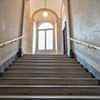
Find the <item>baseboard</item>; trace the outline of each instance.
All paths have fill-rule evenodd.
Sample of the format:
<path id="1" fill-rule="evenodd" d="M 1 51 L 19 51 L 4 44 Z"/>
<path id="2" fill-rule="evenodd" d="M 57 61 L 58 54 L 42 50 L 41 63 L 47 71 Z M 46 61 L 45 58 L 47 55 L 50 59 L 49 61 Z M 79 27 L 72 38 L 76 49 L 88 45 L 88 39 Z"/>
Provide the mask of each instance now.
<path id="1" fill-rule="evenodd" d="M 80 61 L 80 65 L 81 63 L 88 71 L 94 75 L 94 77 L 100 80 L 100 72 L 98 71 L 92 66 L 87 62 L 77 55 L 75 53 L 75 58 L 76 58 L 79 63 Z"/>
<path id="2" fill-rule="evenodd" d="M 13 63 L 13 60 L 14 62 L 17 57 L 17 54 L 16 54 L 10 58 L 4 63 L 1 65 L 0 66 L 0 73 L 4 72 L 6 69 L 7 68 Z"/>

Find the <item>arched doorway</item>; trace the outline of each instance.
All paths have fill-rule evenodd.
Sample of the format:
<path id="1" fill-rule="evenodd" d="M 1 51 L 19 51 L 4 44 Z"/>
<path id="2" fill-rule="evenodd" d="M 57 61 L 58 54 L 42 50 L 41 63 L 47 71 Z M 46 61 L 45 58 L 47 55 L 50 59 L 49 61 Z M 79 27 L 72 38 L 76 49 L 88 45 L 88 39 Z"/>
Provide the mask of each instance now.
<path id="1" fill-rule="evenodd" d="M 49 51 L 54 49 L 53 43 L 54 45 L 53 34 L 53 25 L 51 23 L 47 22 L 43 22 L 43 23 L 39 25 L 38 30 L 38 51 L 45 51 L 49 50 Z"/>

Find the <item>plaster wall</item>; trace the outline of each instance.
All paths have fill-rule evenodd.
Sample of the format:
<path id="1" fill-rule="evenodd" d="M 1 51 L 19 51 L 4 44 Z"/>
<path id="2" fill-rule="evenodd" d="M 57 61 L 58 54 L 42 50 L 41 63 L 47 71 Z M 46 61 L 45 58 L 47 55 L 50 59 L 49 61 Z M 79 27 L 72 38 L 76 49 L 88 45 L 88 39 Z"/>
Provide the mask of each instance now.
<path id="1" fill-rule="evenodd" d="M 24 0 L 0 0 L 0 43 L 6 42 L 6 41 L 14 39 L 20 36 L 21 36 L 21 32 L 22 18 L 23 1 Z M 0 49 L 0 65 L 1 65 L 10 58 L 17 53 L 20 46 L 20 44 L 17 40 L 17 42 L 15 42 L 11 44 L 9 44 L 1 48 Z"/>
<path id="2" fill-rule="evenodd" d="M 63 1 L 62 8 L 62 29 L 64 29 L 64 26 L 63 28 L 65 21 L 67 20 L 67 16 L 66 12 L 67 14 L 67 9 L 65 3 Z"/>
<path id="3" fill-rule="evenodd" d="M 72 38 L 91 44 L 95 45 L 96 46 L 100 47 L 100 0 L 70 0 L 70 9 L 71 17 L 70 15 L 71 21 L 71 34 Z M 84 60 L 85 64 L 86 67 L 88 63 L 90 65 L 93 67 L 93 68 L 100 72 L 100 50 L 95 50 L 83 45 L 78 44 L 74 43 L 73 46 L 73 50 L 75 54 L 83 60 Z M 80 61 L 82 64 L 81 60 Z M 91 67 L 90 70 L 92 69 Z"/>
<path id="4" fill-rule="evenodd" d="M 24 36 L 24 40 L 23 44 L 24 44 L 23 48 L 24 50 L 24 54 L 32 54 L 32 49 L 33 41 L 32 43 L 33 37 L 33 21 L 30 17 L 30 4 L 29 0 L 25 0 L 24 9 L 24 25 L 23 30 Z"/>
<path id="5" fill-rule="evenodd" d="M 24 25 L 23 29 L 24 33 L 24 54 L 35 54 L 39 53 L 38 54 L 42 53 L 43 55 L 43 53 L 46 54 L 44 53 L 48 54 L 46 53 L 50 54 L 48 53 L 52 54 L 50 53 L 57 54 L 62 54 L 62 33 L 61 31 L 62 27 L 62 23 L 61 19 L 57 19 L 59 18 L 52 12 L 48 10 L 48 17 L 46 18 L 43 17 L 43 10 L 40 11 L 35 14 L 34 17 L 30 18 L 30 4 L 29 0 L 25 0 L 25 4 L 24 11 L 25 9 L 24 18 Z M 54 49 L 53 51 L 41 52 L 37 52 L 37 39 L 38 41 L 37 37 L 38 29 L 38 25 L 37 23 L 45 22 L 46 21 L 53 23 L 55 31 L 54 29 L 54 39 L 56 39 L 54 43 Z"/>
<path id="6" fill-rule="evenodd" d="M 70 57 L 71 43 L 71 42 L 68 38 L 70 38 L 70 18 L 69 14 L 70 16 L 69 12 L 70 13 L 69 9 L 70 11 L 69 6 L 68 0 L 63 0 L 62 7 L 62 12 L 61 10 L 62 14 L 62 32 L 65 27 L 65 22 L 66 20 L 66 25 L 67 37 L 67 55 Z"/>
<path id="7" fill-rule="evenodd" d="M 61 4 L 62 0 L 47 0 L 46 2 L 46 8 L 50 9 L 57 13 L 58 16 L 60 17 Z M 43 0 L 30 0 L 30 15 L 31 17 L 33 13 L 39 9 L 44 8 L 45 6 L 45 1 Z"/>

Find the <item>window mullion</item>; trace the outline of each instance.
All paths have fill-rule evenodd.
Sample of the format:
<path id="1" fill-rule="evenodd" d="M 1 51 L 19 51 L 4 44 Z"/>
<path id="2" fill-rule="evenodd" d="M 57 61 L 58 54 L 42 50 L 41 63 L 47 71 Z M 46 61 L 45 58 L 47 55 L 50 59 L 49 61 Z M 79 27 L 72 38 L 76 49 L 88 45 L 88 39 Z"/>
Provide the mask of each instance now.
<path id="1" fill-rule="evenodd" d="M 45 51 L 46 49 L 46 29 L 45 31 Z"/>

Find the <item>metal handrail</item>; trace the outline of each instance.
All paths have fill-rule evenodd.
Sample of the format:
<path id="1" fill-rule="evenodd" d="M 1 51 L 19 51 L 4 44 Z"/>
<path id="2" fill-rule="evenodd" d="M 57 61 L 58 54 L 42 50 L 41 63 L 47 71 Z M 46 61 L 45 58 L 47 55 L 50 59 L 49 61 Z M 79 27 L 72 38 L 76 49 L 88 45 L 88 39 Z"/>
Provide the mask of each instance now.
<path id="1" fill-rule="evenodd" d="M 8 41 L 0 44 L 0 48 L 4 47 L 6 45 L 17 41 L 23 38 L 24 36 L 23 35 L 19 37 Z"/>
<path id="2" fill-rule="evenodd" d="M 70 40 L 76 42 L 76 43 L 85 45 L 92 49 L 96 49 L 100 50 L 100 47 L 95 46 L 91 44 L 86 43 L 78 40 L 72 39 L 74 38 L 67 38 Z"/>

